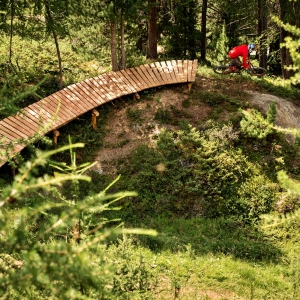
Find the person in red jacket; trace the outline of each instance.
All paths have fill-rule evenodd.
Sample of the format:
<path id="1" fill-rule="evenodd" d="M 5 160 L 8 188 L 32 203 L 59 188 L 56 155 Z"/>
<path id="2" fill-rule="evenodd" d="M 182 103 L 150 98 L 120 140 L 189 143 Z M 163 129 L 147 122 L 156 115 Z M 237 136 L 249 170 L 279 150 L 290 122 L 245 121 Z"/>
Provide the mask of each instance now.
<path id="1" fill-rule="evenodd" d="M 229 56 L 231 59 L 231 61 L 230 66 L 234 66 L 239 69 L 240 69 L 242 65 L 244 69 L 248 69 L 249 67 L 248 58 L 249 60 L 250 54 L 250 53 L 256 49 L 255 45 L 253 44 L 248 44 L 250 45 L 244 44 L 237 46 L 230 50 L 229 52 Z M 242 57 L 242 64 L 239 58 L 240 57 Z"/>

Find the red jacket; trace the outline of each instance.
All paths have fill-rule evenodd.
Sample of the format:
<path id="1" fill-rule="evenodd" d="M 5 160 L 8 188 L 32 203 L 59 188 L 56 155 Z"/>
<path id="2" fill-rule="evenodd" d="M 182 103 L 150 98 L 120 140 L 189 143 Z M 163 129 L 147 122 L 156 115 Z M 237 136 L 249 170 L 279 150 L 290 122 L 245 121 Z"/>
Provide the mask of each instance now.
<path id="1" fill-rule="evenodd" d="M 249 67 L 249 65 L 247 61 L 249 55 L 248 50 L 248 45 L 246 44 L 242 44 L 244 45 L 237 46 L 230 50 L 229 53 L 229 57 L 232 59 L 237 59 L 240 55 L 242 58 L 243 66 L 245 69 Z"/>

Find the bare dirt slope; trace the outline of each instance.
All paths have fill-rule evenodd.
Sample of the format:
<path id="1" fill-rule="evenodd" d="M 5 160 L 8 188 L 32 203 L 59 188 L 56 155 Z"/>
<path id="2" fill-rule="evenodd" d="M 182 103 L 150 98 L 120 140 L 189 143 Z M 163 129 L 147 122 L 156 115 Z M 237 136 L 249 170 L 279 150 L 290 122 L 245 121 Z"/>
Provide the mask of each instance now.
<path id="1" fill-rule="evenodd" d="M 174 109 L 183 115 L 193 125 L 199 125 L 209 118 L 212 110 L 212 107 L 204 102 L 187 107 L 183 107 L 183 102 L 189 98 L 189 93 L 185 84 L 180 86 L 171 86 L 156 92 L 146 100 L 130 103 L 130 111 L 141 111 L 141 118 L 140 122 L 133 122 L 128 117 L 128 107 L 125 103 L 120 109 L 115 109 L 114 118 L 109 118 L 105 131 L 107 132 L 104 141 L 104 146 L 99 152 L 96 158 L 97 164 L 92 168 L 96 171 L 102 173 L 115 173 L 114 160 L 128 155 L 142 143 L 151 144 L 155 143 L 154 136 L 160 133 L 163 128 L 172 127 L 169 125 L 165 125 L 155 120 L 155 114 L 158 109 L 165 110 Z M 277 124 L 283 127 L 300 128 L 300 108 L 292 102 L 272 95 L 258 92 L 250 86 L 244 86 L 244 92 L 241 101 L 247 101 L 252 106 L 265 114 L 267 111 L 271 102 L 274 101 L 277 109 Z M 192 92 L 203 89 L 218 93 L 218 84 L 213 84 L 207 79 L 197 76 Z M 235 84 L 234 80 L 226 83 L 228 89 Z M 225 113 L 224 118 L 229 117 Z"/>

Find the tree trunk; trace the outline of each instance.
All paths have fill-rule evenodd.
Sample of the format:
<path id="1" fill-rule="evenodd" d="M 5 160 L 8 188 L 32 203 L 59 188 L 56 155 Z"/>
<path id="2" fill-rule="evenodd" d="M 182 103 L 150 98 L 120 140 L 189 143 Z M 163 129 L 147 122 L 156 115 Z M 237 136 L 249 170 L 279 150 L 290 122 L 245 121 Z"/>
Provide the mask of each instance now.
<path id="1" fill-rule="evenodd" d="M 111 21 L 111 51 L 112 69 L 114 71 L 118 71 L 118 67 L 117 50 L 117 36 L 116 32 L 117 26 L 115 20 Z"/>
<path id="2" fill-rule="evenodd" d="M 267 5 L 266 0 L 258 0 L 258 36 L 260 37 L 259 44 L 259 66 L 265 68 L 266 70 L 267 66 L 267 53 L 266 40 L 267 20 Z"/>
<path id="3" fill-rule="evenodd" d="M 207 6 L 208 0 L 203 0 L 202 3 L 202 7 L 201 26 L 201 37 L 200 39 L 201 43 L 200 48 L 201 60 L 204 61 L 206 60 L 206 42 L 207 24 Z"/>
<path id="4" fill-rule="evenodd" d="M 122 10 L 121 17 L 121 29 L 120 27 L 121 35 L 121 55 L 120 70 L 125 70 L 126 66 L 126 59 L 125 42 L 125 34 L 124 13 Z"/>
<path id="5" fill-rule="evenodd" d="M 147 51 L 147 55 L 146 55 L 148 59 L 156 59 L 158 58 L 157 47 L 157 5 L 156 0 L 148 0 L 149 15 L 148 26 L 148 34 Z"/>
<path id="6" fill-rule="evenodd" d="M 62 89 L 63 87 L 63 77 L 62 62 L 59 45 L 58 38 L 56 31 L 54 27 L 54 22 L 52 17 L 51 12 L 48 1 L 46 0 L 44 0 L 45 10 L 46 12 L 47 26 L 49 26 L 49 28 L 53 36 L 56 48 L 57 55 L 59 68 L 59 75 L 60 73 L 59 82 L 59 89 Z"/>
<path id="7" fill-rule="evenodd" d="M 286 79 L 290 78 L 293 74 L 292 70 L 287 70 L 286 67 L 291 65 L 292 63 L 292 59 L 288 49 L 285 47 L 281 47 L 280 50 L 281 65 L 282 75 L 282 79 Z M 285 23 L 288 23 L 294 26 L 295 22 L 294 18 L 292 18 L 292 14 L 289 13 L 291 9 L 291 3 L 287 0 L 279 0 L 280 12 L 279 11 L 280 20 Z M 284 41 L 287 36 L 291 36 L 291 34 L 287 32 L 284 28 L 280 27 L 280 43 L 284 43 Z"/>

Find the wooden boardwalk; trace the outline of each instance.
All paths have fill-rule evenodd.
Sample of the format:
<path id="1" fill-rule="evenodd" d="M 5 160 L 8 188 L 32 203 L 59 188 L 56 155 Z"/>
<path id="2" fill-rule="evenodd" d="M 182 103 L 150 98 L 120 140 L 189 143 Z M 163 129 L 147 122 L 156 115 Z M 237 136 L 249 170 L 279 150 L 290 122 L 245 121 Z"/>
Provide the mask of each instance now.
<path id="1" fill-rule="evenodd" d="M 13 157 L 23 149 L 30 143 L 36 141 L 38 137 L 46 134 L 59 128 L 89 111 L 115 99 L 131 94 L 136 95 L 141 91 L 155 87 L 171 84 L 187 83 L 190 89 L 192 84 L 195 80 L 198 64 L 198 60 L 174 60 L 170 61 L 164 61 L 147 64 L 115 72 L 109 72 L 81 82 L 69 86 L 21 110 L 17 115 L 11 116 L 0 121 L 0 167 L 7 162 L 6 156 Z"/>

